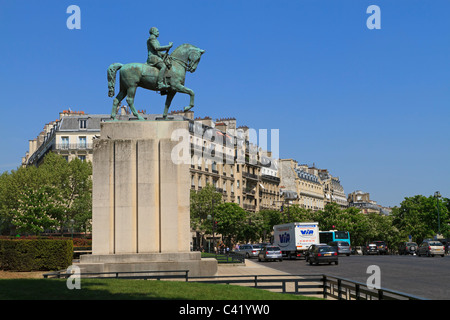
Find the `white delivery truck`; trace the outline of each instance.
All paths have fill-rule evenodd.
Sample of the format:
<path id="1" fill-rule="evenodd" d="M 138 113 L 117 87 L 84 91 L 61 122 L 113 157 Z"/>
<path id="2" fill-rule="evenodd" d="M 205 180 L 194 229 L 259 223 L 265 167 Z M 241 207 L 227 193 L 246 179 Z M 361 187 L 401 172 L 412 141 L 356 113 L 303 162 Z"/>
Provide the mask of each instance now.
<path id="1" fill-rule="evenodd" d="M 274 244 L 280 247 L 283 257 L 293 258 L 300 257 L 304 257 L 305 253 L 312 244 L 319 244 L 319 227 L 318 222 L 295 222 L 293 223 L 282 224 L 273 226 L 274 234 Z"/>

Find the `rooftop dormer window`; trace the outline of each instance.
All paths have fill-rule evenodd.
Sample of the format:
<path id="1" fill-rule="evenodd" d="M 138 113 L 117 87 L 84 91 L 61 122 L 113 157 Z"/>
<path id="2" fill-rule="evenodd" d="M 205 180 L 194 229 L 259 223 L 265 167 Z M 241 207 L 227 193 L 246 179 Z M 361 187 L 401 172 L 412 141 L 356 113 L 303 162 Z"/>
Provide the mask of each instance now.
<path id="1" fill-rule="evenodd" d="M 87 119 L 80 119 L 79 122 L 79 129 L 86 129 L 87 127 Z"/>

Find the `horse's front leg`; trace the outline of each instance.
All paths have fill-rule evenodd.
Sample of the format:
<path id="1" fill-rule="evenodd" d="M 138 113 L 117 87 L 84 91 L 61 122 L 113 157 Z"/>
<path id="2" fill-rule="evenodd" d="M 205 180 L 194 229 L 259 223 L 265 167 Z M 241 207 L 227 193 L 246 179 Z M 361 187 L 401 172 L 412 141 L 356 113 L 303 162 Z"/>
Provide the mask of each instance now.
<path id="1" fill-rule="evenodd" d="M 180 83 L 178 83 L 175 87 L 175 89 L 177 92 L 189 94 L 190 96 L 190 102 L 189 106 L 185 107 L 183 111 L 187 111 L 193 108 L 194 106 L 194 99 L 195 95 L 194 91 L 184 86 Z"/>
<path id="2" fill-rule="evenodd" d="M 166 119 L 167 117 L 168 111 L 170 107 L 172 101 L 176 93 L 175 91 L 168 91 L 166 98 L 165 106 L 163 115 L 163 119 Z"/>

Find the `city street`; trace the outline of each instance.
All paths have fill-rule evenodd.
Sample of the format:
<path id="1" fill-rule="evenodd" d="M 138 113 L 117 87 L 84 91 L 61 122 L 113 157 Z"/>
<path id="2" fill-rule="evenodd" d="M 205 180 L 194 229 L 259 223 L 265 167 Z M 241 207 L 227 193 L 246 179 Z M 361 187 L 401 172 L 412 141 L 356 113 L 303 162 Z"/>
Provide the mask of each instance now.
<path id="1" fill-rule="evenodd" d="M 365 283 L 372 273 L 367 273 L 367 268 L 371 265 L 375 265 L 379 267 L 381 271 L 381 287 L 429 299 L 450 299 L 450 274 L 446 271 L 450 265 L 450 256 L 440 257 L 424 257 L 392 255 L 384 255 L 380 256 L 376 255 L 370 256 L 353 255 L 351 256 L 340 256 L 338 265 L 331 264 L 309 265 L 304 259 L 290 260 L 285 260 L 281 262 L 257 262 L 269 267 L 292 274 L 307 274 L 320 273 L 327 274 Z"/>

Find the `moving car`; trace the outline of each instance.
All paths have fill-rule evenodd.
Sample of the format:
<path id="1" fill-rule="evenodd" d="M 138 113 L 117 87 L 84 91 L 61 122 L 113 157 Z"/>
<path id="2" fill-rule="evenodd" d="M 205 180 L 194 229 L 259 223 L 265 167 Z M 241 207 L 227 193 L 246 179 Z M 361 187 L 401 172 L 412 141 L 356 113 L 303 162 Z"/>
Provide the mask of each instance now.
<path id="1" fill-rule="evenodd" d="M 323 243 L 319 244 L 312 244 L 305 253 L 305 261 L 308 262 L 309 260 L 309 256 L 312 251 L 317 247 L 320 246 L 327 246 L 327 244 Z"/>
<path id="2" fill-rule="evenodd" d="M 245 258 L 249 258 L 258 257 L 259 251 L 261 250 L 262 246 L 258 244 L 243 244 L 245 245 L 240 245 L 240 248 L 234 252 L 239 253 L 245 255 Z"/>
<path id="3" fill-rule="evenodd" d="M 338 254 L 344 254 L 348 256 L 351 254 L 351 248 L 348 242 L 344 241 L 331 241 L 333 242 L 329 242 L 328 245 L 335 247 Z"/>
<path id="4" fill-rule="evenodd" d="M 373 243 L 370 243 L 365 246 L 362 247 L 363 256 L 364 255 L 379 254 L 379 252 L 377 248 L 377 245 Z"/>
<path id="5" fill-rule="evenodd" d="M 335 248 L 327 245 L 328 246 L 315 246 L 310 252 L 308 258 L 310 265 L 314 264 L 313 263 L 317 264 L 322 263 L 327 263 L 331 264 L 333 261 L 337 266 L 338 262 L 338 254 Z"/>
<path id="6" fill-rule="evenodd" d="M 270 260 L 277 260 L 282 261 L 282 254 L 281 249 L 277 246 L 264 246 L 259 252 L 258 256 L 258 260 L 260 261 L 265 260 L 263 261 Z"/>
<path id="7" fill-rule="evenodd" d="M 399 246 L 399 247 L 398 251 L 400 255 L 407 254 L 416 254 L 418 247 L 417 243 L 413 242 L 402 242 Z"/>
<path id="8" fill-rule="evenodd" d="M 388 248 L 385 242 L 383 241 L 373 241 L 372 243 L 376 244 L 378 250 L 378 254 L 382 254 L 386 255 L 388 252 Z"/>
<path id="9" fill-rule="evenodd" d="M 418 249 L 417 254 L 419 256 L 425 255 L 434 257 L 434 255 L 441 255 L 443 258 L 445 254 L 445 249 L 443 244 L 441 242 L 437 241 L 431 241 L 427 240 L 427 241 L 422 242 Z"/>

